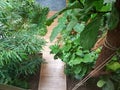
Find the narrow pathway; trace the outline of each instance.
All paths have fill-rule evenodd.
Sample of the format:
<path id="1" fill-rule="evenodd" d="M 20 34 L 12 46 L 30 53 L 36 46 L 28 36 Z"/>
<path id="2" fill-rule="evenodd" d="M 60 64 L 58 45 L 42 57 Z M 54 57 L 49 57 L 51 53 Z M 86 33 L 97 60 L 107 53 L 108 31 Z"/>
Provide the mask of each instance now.
<path id="1" fill-rule="evenodd" d="M 39 89 L 37 90 L 66 90 L 66 76 L 65 76 L 63 71 L 64 69 L 64 63 L 59 60 L 54 60 L 54 58 L 52 54 L 50 54 L 50 51 L 49 46 L 53 44 L 51 42 L 50 44 L 49 37 L 53 27 L 55 27 L 57 24 L 57 20 L 55 20 L 55 22 L 49 27 L 48 28 L 48 32 L 46 36 L 45 37 L 45 38 L 47 41 L 48 42 L 44 49 L 43 56 L 44 60 L 45 58 L 46 63 L 42 64 L 41 69 L 40 76 Z M 49 17 L 55 13 L 56 12 L 53 12 L 51 11 L 48 16 Z"/>

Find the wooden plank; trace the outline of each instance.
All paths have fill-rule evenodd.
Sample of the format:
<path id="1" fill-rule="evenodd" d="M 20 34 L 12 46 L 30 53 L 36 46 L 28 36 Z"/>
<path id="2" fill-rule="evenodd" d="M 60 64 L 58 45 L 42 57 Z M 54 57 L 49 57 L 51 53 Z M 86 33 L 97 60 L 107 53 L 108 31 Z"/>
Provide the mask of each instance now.
<path id="1" fill-rule="evenodd" d="M 48 32 L 46 36 L 45 37 L 45 38 L 47 41 L 48 42 L 45 48 L 44 49 L 43 53 L 43 57 L 46 61 L 46 63 L 42 64 L 41 67 L 40 77 L 39 88 L 38 90 L 57 90 L 55 89 L 60 90 L 66 90 L 66 75 L 64 73 L 64 63 L 60 60 L 54 60 L 54 57 L 51 53 L 50 55 L 50 51 L 49 46 L 53 44 L 55 42 L 51 43 L 49 40 L 49 38 L 52 30 L 57 24 L 57 19 L 56 19 L 53 24 L 49 27 L 48 28 Z M 50 12 L 48 17 L 52 16 L 55 12 Z"/>
<path id="2" fill-rule="evenodd" d="M 24 89 L 13 86 L 9 85 L 6 85 L 0 84 L 0 90 L 26 90 Z"/>

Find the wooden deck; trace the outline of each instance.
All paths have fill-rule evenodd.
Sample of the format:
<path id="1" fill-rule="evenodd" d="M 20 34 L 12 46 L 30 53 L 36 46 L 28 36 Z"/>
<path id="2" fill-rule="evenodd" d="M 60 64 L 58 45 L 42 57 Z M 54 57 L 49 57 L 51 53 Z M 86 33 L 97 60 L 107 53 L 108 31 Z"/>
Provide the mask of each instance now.
<path id="1" fill-rule="evenodd" d="M 52 53 L 51 55 L 50 52 L 49 46 L 53 44 L 54 42 L 51 43 L 49 40 L 50 34 L 54 26 L 55 27 L 57 24 L 57 20 L 55 20 L 53 24 L 49 27 L 48 28 L 48 32 L 46 36 L 45 35 L 45 39 L 46 39 L 48 43 L 47 44 L 44 48 L 43 55 L 44 60 L 45 58 L 46 63 L 42 64 L 41 69 L 40 76 L 39 89 L 37 90 L 66 90 L 66 77 L 63 70 L 64 70 L 64 63 L 60 61 L 62 60 L 54 60 Z M 48 16 L 48 17 L 52 16 L 55 12 L 51 11 Z"/>

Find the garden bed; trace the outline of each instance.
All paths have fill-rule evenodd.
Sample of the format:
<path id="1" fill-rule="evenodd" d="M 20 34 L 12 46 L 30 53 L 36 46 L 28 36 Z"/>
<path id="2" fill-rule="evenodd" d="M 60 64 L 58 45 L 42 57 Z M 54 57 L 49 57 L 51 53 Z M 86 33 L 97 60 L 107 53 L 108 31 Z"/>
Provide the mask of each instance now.
<path id="1" fill-rule="evenodd" d="M 96 79 L 92 79 L 90 80 L 83 85 L 78 88 L 77 90 L 102 90 L 96 86 Z M 76 78 L 72 78 L 68 76 L 67 77 L 67 81 L 66 79 L 67 85 L 67 90 L 72 90 L 74 86 L 78 83 L 79 83 L 79 80 L 74 79 Z"/>
<path id="2" fill-rule="evenodd" d="M 35 75 L 31 76 L 30 80 L 29 81 L 30 86 L 30 90 L 38 90 L 40 77 L 40 68 L 37 73 Z"/>
<path id="3" fill-rule="evenodd" d="M 40 66 L 36 73 L 35 74 L 28 77 L 27 82 L 29 86 L 28 88 L 30 89 L 28 89 L 20 88 L 19 86 L 7 85 L 0 84 L 0 90 L 38 90 L 40 77 L 41 64 Z M 42 57 L 42 53 L 40 53 L 38 54 L 41 59 Z M 20 79 L 24 81 L 24 78 L 20 77 L 22 78 Z M 22 83 L 19 84 L 19 82 L 17 82 L 18 84 L 16 85 L 22 85 L 20 84 Z M 24 83 L 23 82 L 23 84 L 24 84 Z"/>
<path id="4" fill-rule="evenodd" d="M 39 81 L 40 75 L 40 68 L 37 73 L 36 71 L 36 74 L 32 76 L 30 76 L 30 80 L 28 80 L 28 83 L 30 87 L 28 88 L 31 88 L 27 90 L 37 90 L 38 90 Z M 10 85 L 4 85 L 0 84 L 0 90 L 25 90 L 27 89 L 25 89 L 18 87 Z"/>

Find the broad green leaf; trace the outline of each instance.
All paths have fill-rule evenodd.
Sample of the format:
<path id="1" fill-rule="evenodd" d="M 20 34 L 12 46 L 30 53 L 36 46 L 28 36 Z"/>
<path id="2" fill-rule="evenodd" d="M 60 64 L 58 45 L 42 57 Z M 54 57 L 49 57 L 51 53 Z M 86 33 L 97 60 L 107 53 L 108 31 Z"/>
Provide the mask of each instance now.
<path id="1" fill-rule="evenodd" d="M 47 20 L 46 25 L 50 26 L 52 22 L 53 23 L 55 21 L 53 20 L 57 18 L 59 14 L 57 13 L 55 14 Z"/>
<path id="2" fill-rule="evenodd" d="M 54 19 L 58 17 L 59 15 L 68 10 L 74 9 L 78 9 L 76 8 L 80 9 L 81 8 L 82 9 L 83 8 L 83 4 L 78 1 L 75 1 L 75 2 L 68 6 L 64 9 L 54 15 L 48 19 L 46 25 L 49 25 L 47 26 L 51 25 L 52 22 L 53 24 Z"/>
<path id="3" fill-rule="evenodd" d="M 81 44 L 84 49 L 91 49 L 95 43 L 97 39 L 98 33 L 99 28 L 101 24 L 101 18 L 102 17 L 98 16 L 94 18 L 89 24 L 85 26 L 85 28 L 81 33 L 81 37 L 80 35 L 81 40 Z"/>
<path id="4" fill-rule="evenodd" d="M 80 64 L 83 60 L 82 58 L 78 57 L 77 58 L 70 60 L 69 65 L 71 66 Z"/>
<path id="5" fill-rule="evenodd" d="M 116 1 L 117 0 L 104 0 L 104 3 L 112 3 Z"/>
<path id="6" fill-rule="evenodd" d="M 82 67 L 81 65 L 82 69 L 80 73 L 81 77 L 85 76 L 87 71 L 88 71 L 88 67 L 83 65 L 82 63 Z"/>
<path id="7" fill-rule="evenodd" d="M 70 21 L 66 28 L 66 29 L 68 32 L 72 31 L 73 27 L 77 24 L 77 19 L 74 19 Z"/>
<path id="8" fill-rule="evenodd" d="M 59 46 L 57 45 L 52 45 L 51 47 L 50 45 L 51 53 L 56 54 L 59 52 Z"/>
<path id="9" fill-rule="evenodd" d="M 108 79 L 106 82 L 106 83 L 102 89 L 103 90 L 115 90 L 114 85 L 112 81 Z"/>
<path id="10" fill-rule="evenodd" d="M 119 69 L 120 69 L 120 63 L 116 62 L 112 62 L 114 63 L 111 63 L 107 65 L 107 69 L 115 71 Z"/>
<path id="11" fill-rule="evenodd" d="M 85 4 L 84 7 L 85 5 L 84 9 L 85 13 L 88 13 L 94 5 L 95 0 L 85 0 Z"/>
<path id="12" fill-rule="evenodd" d="M 117 9 L 116 10 L 115 5 L 113 5 L 111 15 L 110 15 L 108 24 L 109 30 L 112 30 L 117 27 L 119 20 L 119 13 Z"/>
<path id="13" fill-rule="evenodd" d="M 103 12 L 111 11 L 112 7 L 111 9 L 112 5 L 110 4 L 106 4 L 108 5 L 103 6 L 100 11 Z"/>
<path id="14" fill-rule="evenodd" d="M 95 7 L 98 12 L 102 7 L 103 5 L 103 0 L 96 0 L 94 4 Z"/>
<path id="15" fill-rule="evenodd" d="M 94 0 L 85 0 L 85 5 L 89 6 L 90 5 L 94 3 L 96 1 Z"/>
<path id="16" fill-rule="evenodd" d="M 81 50 L 77 50 L 76 55 L 83 56 L 83 51 Z"/>
<path id="17" fill-rule="evenodd" d="M 64 61 L 63 62 L 67 63 L 68 62 L 70 57 L 71 57 L 71 53 L 64 53 L 66 54 L 62 57 L 64 58 L 60 58 Z"/>
<path id="18" fill-rule="evenodd" d="M 61 24 L 66 24 L 67 20 L 66 16 L 62 16 L 64 17 L 60 17 L 58 20 L 58 23 Z"/>
<path id="19" fill-rule="evenodd" d="M 74 69 L 74 72 L 76 75 L 79 74 L 82 69 L 83 68 L 79 65 L 80 66 L 76 66 Z"/>
<path id="20" fill-rule="evenodd" d="M 95 50 L 95 53 L 99 54 L 101 51 L 101 49 L 99 48 Z"/>
<path id="21" fill-rule="evenodd" d="M 54 28 L 50 37 L 50 41 L 53 41 L 58 34 L 67 26 L 63 24 L 64 25 L 61 24 L 59 25 Z"/>
<path id="22" fill-rule="evenodd" d="M 78 74 L 76 74 L 75 77 L 77 80 L 81 80 L 82 78 L 82 76 Z"/>
<path id="23" fill-rule="evenodd" d="M 87 63 L 93 62 L 94 61 L 94 57 L 89 53 L 90 54 L 85 54 L 84 58 L 82 62 Z"/>
<path id="24" fill-rule="evenodd" d="M 63 51 L 69 51 L 71 49 L 72 45 L 70 43 L 68 44 L 67 44 L 62 47 Z"/>
<path id="25" fill-rule="evenodd" d="M 101 88 L 102 87 L 107 83 L 103 80 L 99 80 L 97 83 L 97 86 Z"/>
<path id="26" fill-rule="evenodd" d="M 85 25 L 84 24 L 80 24 L 78 23 L 74 26 L 74 30 L 79 33 L 81 33 L 84 29 Z"/>
<path id="27" fill-rule="evenodd" d="M 68 6 L 64 9 L 59 12 L 59 15 L 68 10 L 73 9 L 83 9 L 83 4 L 81 2 L 77 1 L 75 1 L 75 2 Z"/>

